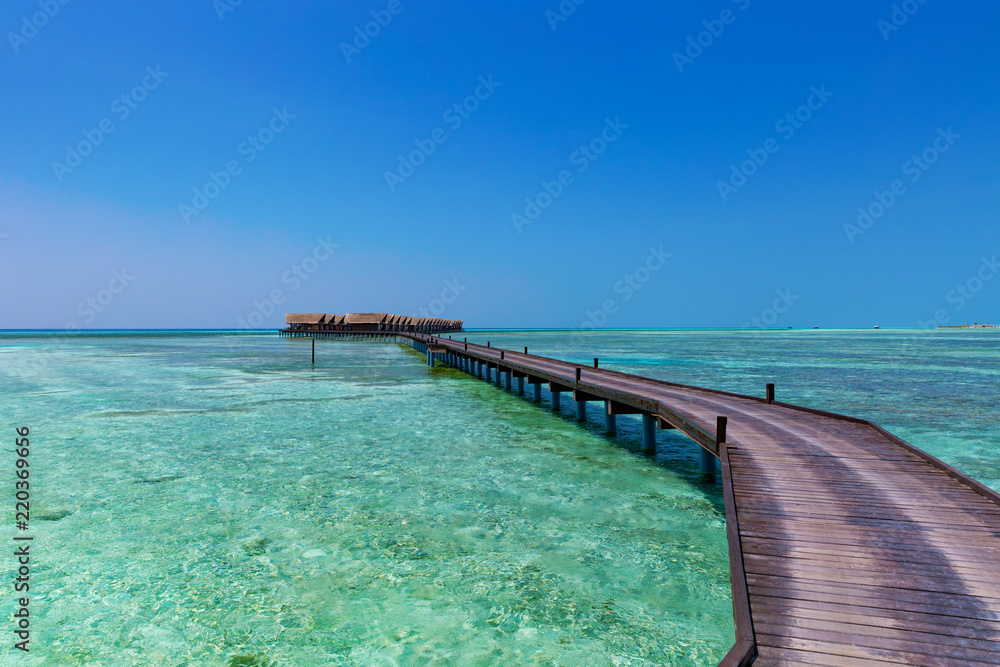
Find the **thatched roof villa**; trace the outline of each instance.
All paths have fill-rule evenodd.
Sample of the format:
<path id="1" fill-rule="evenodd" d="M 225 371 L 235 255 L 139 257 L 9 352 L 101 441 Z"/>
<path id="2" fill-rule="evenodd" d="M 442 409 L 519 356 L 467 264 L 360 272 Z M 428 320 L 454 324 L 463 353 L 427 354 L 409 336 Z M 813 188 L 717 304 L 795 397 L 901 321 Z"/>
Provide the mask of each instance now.
<path id="1" fill-rule="evenodd" d="M 286 332 L 314 331 L 319 332 L 400 332 L 433 333 L 462 330 L 464 321 L 447 319 L 404 316 L 385 313 L 349 313 L 345 315 L 315 313 L 311 314 L 286 314 Z"/>

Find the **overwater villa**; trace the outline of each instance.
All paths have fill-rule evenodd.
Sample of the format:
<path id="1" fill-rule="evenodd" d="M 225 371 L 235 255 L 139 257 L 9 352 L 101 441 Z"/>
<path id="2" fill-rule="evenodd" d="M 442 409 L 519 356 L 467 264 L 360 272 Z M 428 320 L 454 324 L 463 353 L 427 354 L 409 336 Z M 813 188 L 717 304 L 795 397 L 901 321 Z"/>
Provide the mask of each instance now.
<path id="1" fill-rule="evenodd" d="M 319 332 L 353 332 L 357 333 L 372 332 L 380 332 L 437 333 L 462 331 L 464 321 L 436 318 L 404 316 L 385 313 L 349 313 L 344 315 L 312 313 L 310 314 L 286 314 L 286 327 L 283 331 L 288 333 Z"/>

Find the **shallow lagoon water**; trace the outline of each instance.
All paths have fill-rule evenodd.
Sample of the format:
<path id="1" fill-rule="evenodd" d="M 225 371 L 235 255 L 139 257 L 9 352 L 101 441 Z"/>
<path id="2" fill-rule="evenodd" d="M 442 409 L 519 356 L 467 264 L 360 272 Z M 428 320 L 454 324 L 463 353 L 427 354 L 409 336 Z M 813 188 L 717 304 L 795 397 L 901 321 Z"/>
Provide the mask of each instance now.
<path id="1" fill-rule="evenodd" d="M 572 403 L 560 416 L 448 368 L 426 369 L 422 356 L 398 345 L 317 341 L 317 367 L 309 365 L 309 341 L 265 335 L 145 334 L 66 337 L 0 335 L 0 406 L 7 429 L 27 424 L 32 430 L 34 568 L 32 573 L 33 651 L 27 658 L 0 647 L 3 664 L 60 665 L 712 665 L 726 652 L 733 638 L 724 517 L 719 487 L 698 478 L 696 448 L 682 437 L 661 432 L 657 459 L 640 456 L 638 419 L 621 417 L 619 439 L 604 438 L 597 409 L 583 428 L 576 423 Z M 476 332 L 462 335 L 476 341 L 586 362 L 599 355 L 604 366 L 673 380 L 757 394 L 775 380 L 780 398 L 872 419 L 997 488 L 997 360 L 1000 337 L 989 332 Z M 11 611 L 10 595 L 0 598 L 2 614 Z"/>

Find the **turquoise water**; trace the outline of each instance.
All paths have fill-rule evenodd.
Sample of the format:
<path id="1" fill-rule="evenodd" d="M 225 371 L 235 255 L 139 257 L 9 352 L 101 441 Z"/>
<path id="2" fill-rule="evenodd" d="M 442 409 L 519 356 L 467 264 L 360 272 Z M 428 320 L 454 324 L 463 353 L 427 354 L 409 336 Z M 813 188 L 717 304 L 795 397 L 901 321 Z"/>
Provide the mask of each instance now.
<path id="1" fill-rule="evenodd" d="M 581 428 L 571 408 L 560 416 L 448 368 L 426 369 L 421 355 L 399 345 L 317 341 L 317 366 L 309 365 L 309 341 L 274 336 L 206 334 L 63 336 L 0 334 L 0 414 L 11 439 L 15 425 L 32 428 L 33 649 L 29 657 L 0 646 L 3 665 L 714 665 L 733 641 L 724 517 L 719 487 L 699 480 L 695 448 L 681 437 L 661 432 L 657 458 L 640 456 L 638 420 L 619 417 L 620 438 L 603 437 L 597 413 Z M 868 417 L 998 489 L 997 456 L 998 332 L 612 332 L 590 333 L 506 331 L 465 333 L 471 340 L 586 362 L 599 355 L 603 366 L 678 381 L 759 394 L 768 380 L 778 383 L 779 398 Z M 10 619 L 14 595 L 0 595 L 0 613 Z M 10 521 L 0 524 L 0 537 L 10 545 Z"/>

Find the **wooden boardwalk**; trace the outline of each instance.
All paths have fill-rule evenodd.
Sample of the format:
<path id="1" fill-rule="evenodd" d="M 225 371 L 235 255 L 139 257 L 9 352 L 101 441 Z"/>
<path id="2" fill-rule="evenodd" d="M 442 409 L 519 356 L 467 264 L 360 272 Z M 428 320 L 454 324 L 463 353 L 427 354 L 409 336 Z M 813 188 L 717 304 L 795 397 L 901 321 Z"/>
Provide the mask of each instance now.
<path id="1" fill-rule="evenodd" d="M 401 335 L 408 343 L 467 371 L 503 372 L 508 388 L 512 379 L 574 394 L 574 400 L 601 402 L 605 411 L 653 415 L 663 428 L 676 428 L 721 459 L 737 639 L 722 665 L 1000 665 L 1000 495 L 866 421 L 752 397 L 675 384 L 552 359 L 429 336 Z M 718 416 L 729 418 L 724 437 L 717 437 Z"/>

